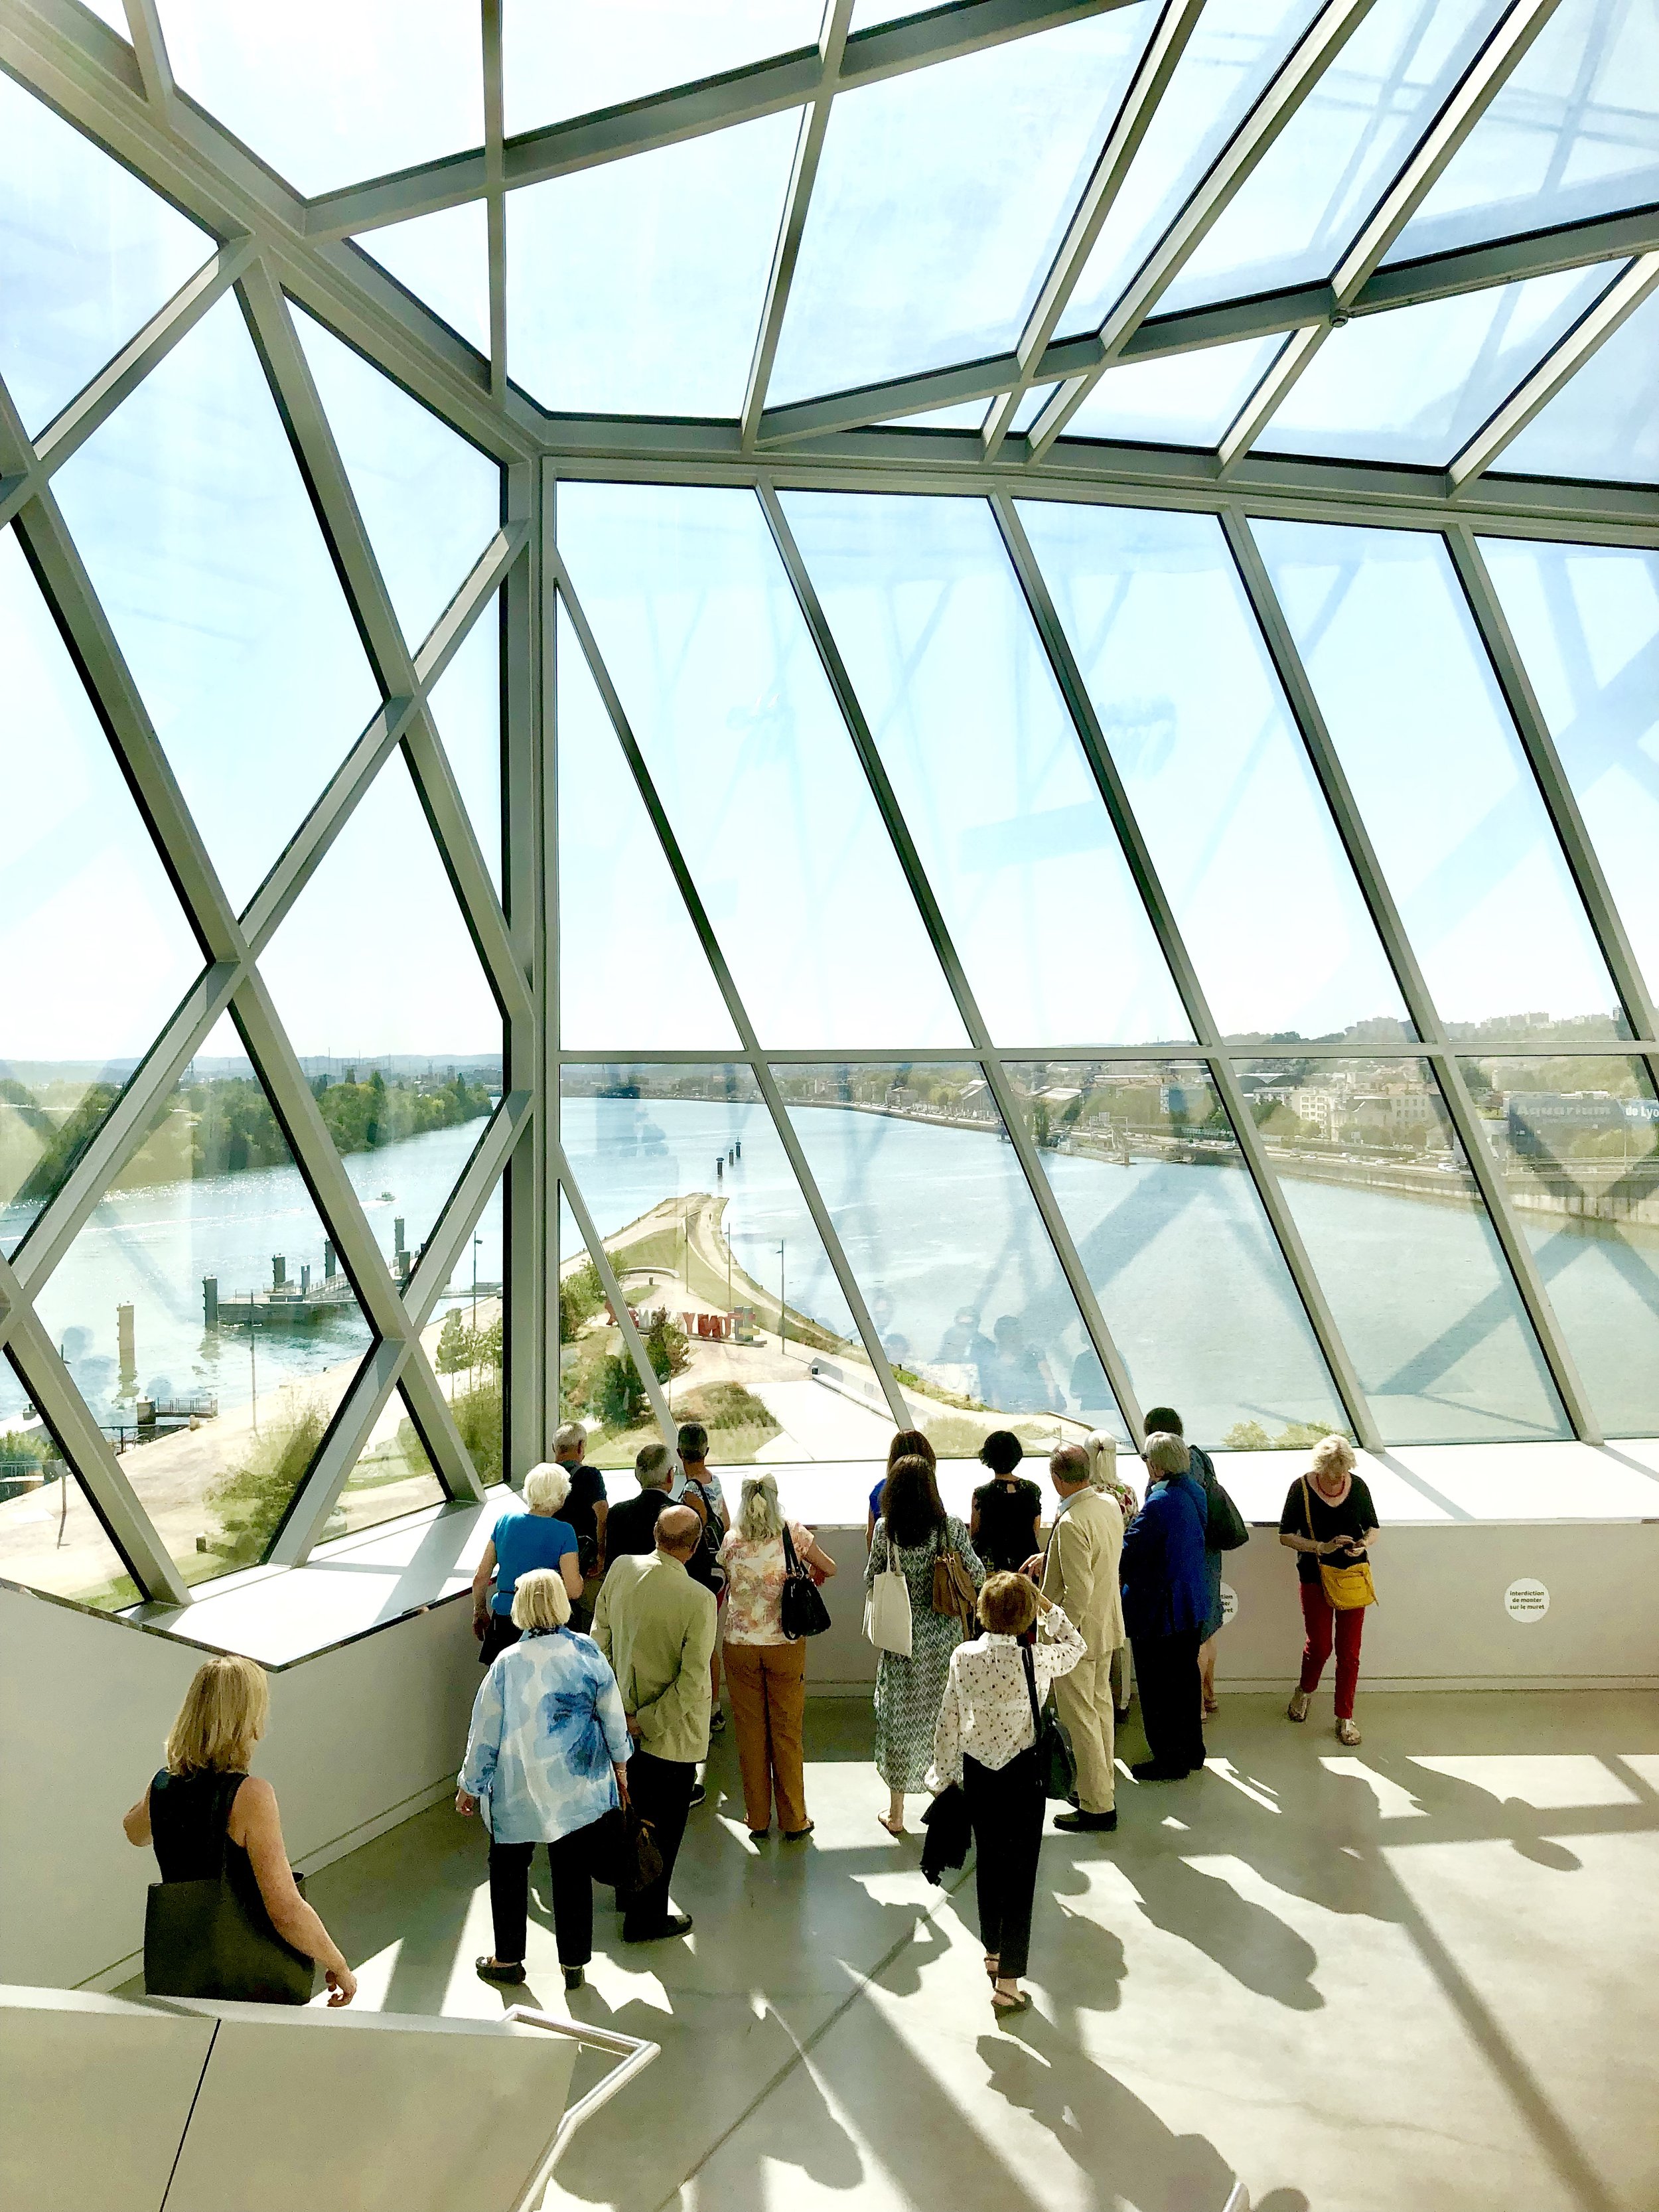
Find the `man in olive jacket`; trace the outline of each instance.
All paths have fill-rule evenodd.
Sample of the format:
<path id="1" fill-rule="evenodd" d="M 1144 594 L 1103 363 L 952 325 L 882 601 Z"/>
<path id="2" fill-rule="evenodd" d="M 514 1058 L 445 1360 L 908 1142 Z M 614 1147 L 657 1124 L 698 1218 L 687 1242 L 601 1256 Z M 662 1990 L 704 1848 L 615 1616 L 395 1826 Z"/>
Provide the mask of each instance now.
<path id="1" fill-rule="evenodd" d="M 647 1942 L 690 1931 L 691 1917 L 669 1911 L 669 1887 L 700 1762 L 708 1756 L 711 1707 L 710 1665 L 718 1619 L 714 1595 L 687 1575 L 687 1563 L 701 1542 L 702 1523 L 691 1507 L 667 1506 L 655 1522 L 655 1549 L 647 1556 L 623 1554 L 612 1560 L 593 1613 L 592 1637 L 616 1674 L 629 1732 L 636 1746 L 627 1767 L 630 1800 L 642 1817 L 651 1821 L 664 1863 L 660 1878 L 647 1887 L 617 1897 L 625 1942 Z"/>
<path id="2" fill-rule="evenodd" d="M 1085 1638 L 1088 1654 L 1077 1668 L 1054 1684 L 1059 1718 L 1071 1741 L 1076 1771 L 1078 1810 L 1059 1815 L 1055 1826 L 1070 1831 L 1115 1829 L 1114 1698 L 1110 1680 L 1111 1655 L 1122 1640 L 1120 1565 L 1124 1532 L 1121 1511 L 1115 1500 L 1090 1486 L 1088 1455 L 1080 1445 L 1062 1443 L 1050 1455 L 1050 1480 L 1060 1501 L 1050 1533 L 1041 1583 L 1043 1595 L 1060 1606 Z"/>

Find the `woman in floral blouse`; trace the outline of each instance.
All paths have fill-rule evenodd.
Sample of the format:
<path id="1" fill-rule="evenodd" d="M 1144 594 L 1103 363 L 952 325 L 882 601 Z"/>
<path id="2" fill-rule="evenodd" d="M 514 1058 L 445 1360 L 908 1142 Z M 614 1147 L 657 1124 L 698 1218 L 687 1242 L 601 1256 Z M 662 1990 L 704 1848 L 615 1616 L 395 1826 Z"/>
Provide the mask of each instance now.
<path id="1" fill-rule="evenodd" d="M 781 1596 L 787 1571 L 783 1520 L 773 1474 L 744 1478 L 736 1526 L 722 1544 L 719 1558 L 728 1578 L 724 1621 L 725 1665 L 750 1833 L 757 1843 L 769 1833 L 774 1797 L 783 1839 L 797 1840 L 812 1831 L 805 1802 L 803 1741 L 805 1643 L 786 1640 L 781 1620 Z M 802 1524 L 790 1522 L 787 1534 L 797 1561 L 812 1569 L 820 1582 L 834 1575 L 836 1565 Z"/>

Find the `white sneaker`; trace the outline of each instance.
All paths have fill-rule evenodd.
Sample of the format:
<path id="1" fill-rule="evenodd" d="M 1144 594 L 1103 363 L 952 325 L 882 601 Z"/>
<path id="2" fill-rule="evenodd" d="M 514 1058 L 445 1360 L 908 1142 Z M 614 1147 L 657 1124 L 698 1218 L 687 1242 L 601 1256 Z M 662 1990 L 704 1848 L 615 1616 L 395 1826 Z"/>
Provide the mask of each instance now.
<path id="1" fill-rule="evenodd" d="M 1355 1721 L 1351 1718 L 1340 1720 L 1337 1724 L 1337 1735 L 1342 1744 L 1348 1747 L 1358 1747 L 1362 1741 L 1361 1733 Z"/>
<path id="2" fill-rule="evenodd" d="M 1287 1717 L 1293 1722 L 1301 1723 L 1306 1720 L 1310 1705 L 1310 1693 L 1298 1688 L 1291 1696 L 1287 1710 Z"/>

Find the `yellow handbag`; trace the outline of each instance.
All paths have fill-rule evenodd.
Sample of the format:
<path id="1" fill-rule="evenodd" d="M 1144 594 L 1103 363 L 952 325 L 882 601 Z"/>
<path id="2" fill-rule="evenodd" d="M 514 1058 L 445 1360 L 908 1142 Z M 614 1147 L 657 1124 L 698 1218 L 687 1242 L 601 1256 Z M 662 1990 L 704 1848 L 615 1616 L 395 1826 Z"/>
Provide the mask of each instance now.
<path id="1" fill-rule="evenodd" d="M 1335 1611 L 1358 1610 L 1378 1601 L 1369 1562 L 1360 1562 L 1341 1566 L 1328 1565 L 1322 1559 L 1319 1563 L 1320 1577 L 1327 1599 Z M 1310 1502 L 1305 1477 L 1301 1483 L 1304 1497 L 1305 1526 L 1310 1538 L 1313 1536 Z"/>

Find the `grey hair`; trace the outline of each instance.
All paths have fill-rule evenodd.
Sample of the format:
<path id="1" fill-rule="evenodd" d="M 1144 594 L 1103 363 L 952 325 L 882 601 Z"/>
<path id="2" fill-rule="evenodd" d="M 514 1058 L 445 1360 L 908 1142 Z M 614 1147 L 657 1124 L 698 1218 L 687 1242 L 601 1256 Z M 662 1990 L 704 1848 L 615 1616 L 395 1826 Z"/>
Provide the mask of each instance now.
<path id="1" fill-rule="evenodd" d="M 579 1446 L 585 1448 L 587 1433 L 586 1425 L 580 1422 L 570 1422 L 561 1425 L 556 1431 L 554 1439 L 556 1454 L 562 1453 Z"/>
<path id="2" fill-rule="evenodd" d="M 1332 1433 L 1322 1437 L 1312 1449 L 1310 1455 L 1310 1469 L 1316 1474 L 1349 1473 L 1356 1465 L 1356 1455 L 1347 1438 L 1339 1434 Z"/>
<path id="3" fill-rule="evenodd" d="M 781 1536 L 784 1523 L 777 1493 L 775 1477 L 769 1473 L 745 1477 L 743 1482 L 738 1522 L 738 1534 L 746 1540 L 758 1542 Z"/>
<path id="4" fill-rule="evenodd" d="M 571 1601 L 562 1575 L 552 1568 L 531 1570 L 517 1580 L 511 1610 L 512 1623 L 522 1631 L 550 1632 L 567 1625 L 571 1616 Z"/>
<path id="5" fill-rule="evenodd" d="M 555 1463 L 543 1462 L 532 1468 L 526 1476 L 523 1490 L 525 1504 L 531 1513 L 544 1516 L 556 1516 L 568 1498 L 571 1486 L 570 1475 L 566 1468 Z"/>
<path id="6" fill-rule="evenodd" d="M 1148 1437 L 1142 1455 L 1144 1462 L 1151 1474 L 1185 1474 L 1189 1471 L 1191 1458 L 1190 1449 L 1182 1438 L 1167 1431 L 1159 1431 Z"/>
<path id="7" fill-rule="evenodd" d="M 659 1442 L 643 1446 L 636 1455 L 635 1475 L 642 1489 L 666 1488 L 671 1481 L 675 1456 L 665 1444 Z"/>

